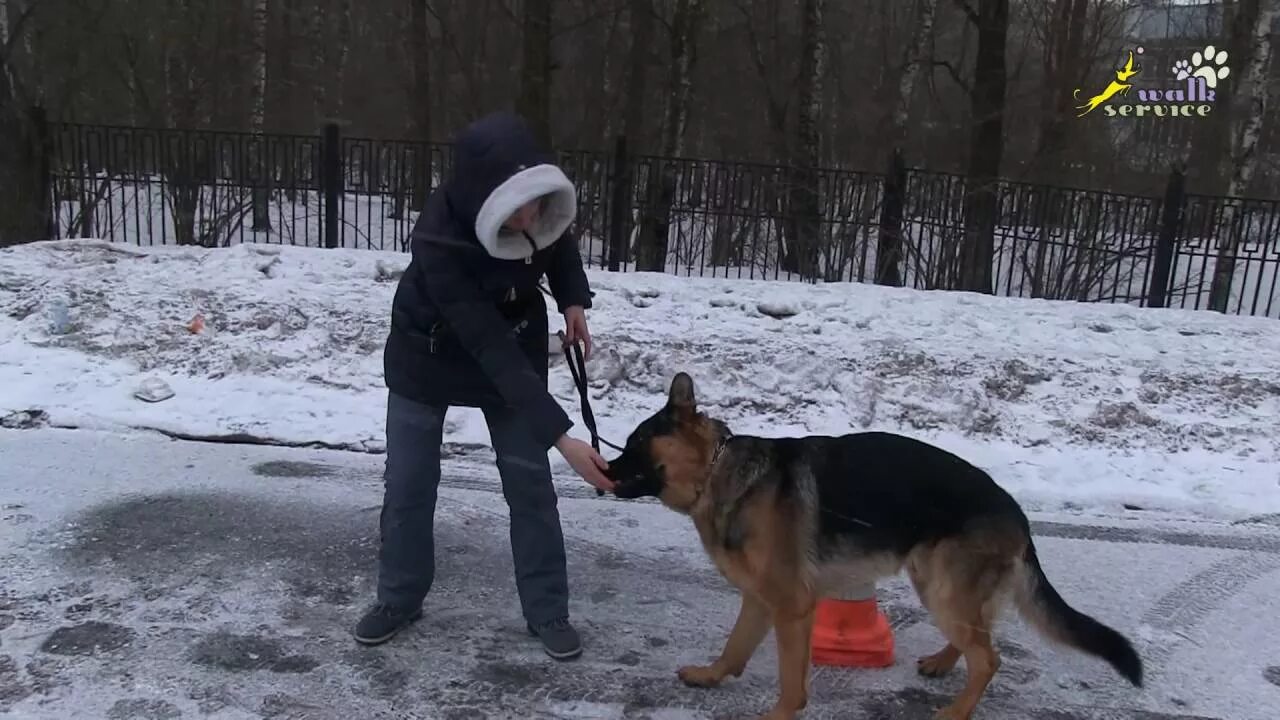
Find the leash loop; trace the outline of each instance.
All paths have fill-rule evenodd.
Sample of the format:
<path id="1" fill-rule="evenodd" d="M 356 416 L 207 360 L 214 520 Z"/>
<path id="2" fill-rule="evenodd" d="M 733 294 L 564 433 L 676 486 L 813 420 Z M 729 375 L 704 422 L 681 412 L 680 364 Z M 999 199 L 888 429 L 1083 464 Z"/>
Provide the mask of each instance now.
<path id="1" fill-rule="evenodd" d="M 600 437 L 589 399 L 588 384 L 584 357 L 578 341 L 569 344 L 563 331 L 557 331 L 568 366 L 579 394 L 581 415 L 591 437 L 591 445 L 598 455 L 602 443 L 620 452 L 624 449 Z M 606 493 L 597 487 L 596 492 L 597 496 L 602 496 Z"/>

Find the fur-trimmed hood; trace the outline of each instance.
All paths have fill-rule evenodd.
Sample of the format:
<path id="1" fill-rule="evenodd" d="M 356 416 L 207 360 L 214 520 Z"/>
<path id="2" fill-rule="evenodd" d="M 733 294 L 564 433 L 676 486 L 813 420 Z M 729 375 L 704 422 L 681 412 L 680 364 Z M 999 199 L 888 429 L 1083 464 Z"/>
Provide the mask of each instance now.
<path id="1" fill-rule="evenodd" d="M 455 139 L 453 174 L 444 191 L 453 215 L 459 224 L 472 230 L 476 241 L 493 257 L 505 260 L 522 260 L 551 245 L 567 231 L 576 216 L 576 188 L 554 161 L 554 157 L 540 146 L 531 128 L 518 114 L 501 112 L 486 116 L 466 127 Z M 539 198 L 543 198 L 543 210 L 534 228 L 526 234 L 503 229 L 502 225 L 521 205 Z"/>

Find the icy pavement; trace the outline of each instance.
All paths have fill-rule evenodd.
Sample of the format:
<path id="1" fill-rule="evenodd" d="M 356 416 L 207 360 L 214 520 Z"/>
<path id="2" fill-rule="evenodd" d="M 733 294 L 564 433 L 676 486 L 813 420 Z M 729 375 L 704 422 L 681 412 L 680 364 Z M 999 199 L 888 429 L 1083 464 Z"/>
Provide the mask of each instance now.
<path id="1" fill-rule="evenodd" d="M 774 651 L 770 639 L 742 678 L 712 692 L 683 688 L 673 675 L 676 666 L 713 657 L 733 620 L 735 596 L 703 559 L 687 521 L 656 505 L 596 499 L 584 486 L 563 485 L 561 509 L 569 540 L 574 613 L 588 648 L 577 663 L 558 664 L 544 657 L 523 631 L 514 591 L 502 497 L 488 465 L 450 466 L 438 509 L 438 579 L 423 620 L 385 647 L 359 648 L 348 633 L 371 594 L 382 459 L 355 453 L 187 443 L 147 436 L 44 429 L 0 434 L 0 715 L 16 718 L 105 718 L 109 720 L 191 718 L 647 718 L 659 720 L 748 717 L 767 710 L 774 697 Z M 1132 690 L 1100 662 L 1048 647 L 1014 621 L 1000 635 L 1004 662 L 977 719 L 1099 720 L 1112 718 L 1270 720 L 1280 703 L 1280 535 L 1275 527 L 1121 520 L 1089 527 L 1037 514 L 1036 527 L 1045 570 L 1070 602 L 1133 636 L 1147 664 L 1148 687 Z M 901 581 L 883 586 L 881 600 L 896 625 L 899 662 L 883 671 L 817 670 L 808 718 L 926 718 L 963 683 L 963 669 L 938 682 L 916 677 L 913 659 L 937 649 L 941 640 Z"/>

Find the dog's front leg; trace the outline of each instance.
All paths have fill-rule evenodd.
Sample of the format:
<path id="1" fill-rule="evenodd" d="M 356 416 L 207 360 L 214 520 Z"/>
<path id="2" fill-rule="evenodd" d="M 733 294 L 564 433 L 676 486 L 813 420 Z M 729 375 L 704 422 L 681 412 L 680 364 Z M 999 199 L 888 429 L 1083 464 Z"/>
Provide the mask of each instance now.
<path id="1" fill-rule="evenodd" d="M 811 636 L 814 618 L 813 607 L 808 607 L 802 614 L 788 613 L 775 613 L 774 622 L 778 648 L 780 695 L 774 709 L 761 720 L 791 720 L 807 706 L 808 692 L 808 675 L 811 659 Z"/>
<path id="2" fill-rule="evenodd" d="M 709 666 L 687 666 L 679 669 L 678 675 L 685 684 L 698 687 L 715 687 L 730 675 L 737 677 L 741 675 L 749 660 L 765 637 L 770 627 L 770 611 L 760 600 L 747 593 L 743 593 L 738 617 L 719 658 Z"/>

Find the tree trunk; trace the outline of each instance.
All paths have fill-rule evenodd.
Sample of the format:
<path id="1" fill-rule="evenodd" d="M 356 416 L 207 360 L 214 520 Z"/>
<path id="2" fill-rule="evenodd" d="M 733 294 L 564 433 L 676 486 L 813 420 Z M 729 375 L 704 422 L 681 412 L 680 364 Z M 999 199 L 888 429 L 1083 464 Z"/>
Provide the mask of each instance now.
<path id="1" fill-rule="evenodd" d="M 297 90 L 298 80 L 294 54 L 295 38 L 295 21 L 297 14 L 296 0 L 284 0 L 281 18 L 281 40 L 277 46 L 279 76 L 272 84 L 280 89 L 276 97 L 277 102 L 272 106 L 273 113 L 284 127 L 292 129 L 297 127 Z M 297 164 L 299 160 L 295 155 L 291 147 L 281 154 L 279 171 L 284 190 L 285 197 L 290 204 L 297 202 L 298 198 L 297 178 L 299 174 Z M 306 193 L 302 196 L 305 202 Z"/>
<path id="2" fill-rule="evenodd" d="M 335 63 L 333 83 L 334 92 L 330 102 L 330 118 L 339 119 L 344 118 L 345 108 L 346 80 L 349 67 L 350 49 L 353 32 L 352 7 L 352 0 L 339 0 L 337 49 L 338 53 Z"/>
<path id="3" fill-rule="evenodd" d="M 1270 92 L 1267 73 L 1271 63 L 1271 27 L 1280 11 L 1280 0 L 1246 0 L 1246 4 L 1253 4 L 1257 11 L 1253 13 L 1252 42 L 1242 80 L 1232 99 L 1243 104 L 1239 129 L 1232 133 L 1232 147 L 1231 158 L 1233 168 L 1227 194 L 1233 198 L 1241 198 L 1247 194 L 1258 163 L 1257 148 L 1261 135 Z M 1209 309 L 1225 313 L 1229 303 L 1239 243 L 1246 229 L 1238 227 L 1237 219 L 1240 209 L 1238 201 L 1228 200 L 1223 204 L 1223 221 L 1219 227 L 1226 236 L 1218 240 L 1218 251 L 1210 292 Z"/>
<path id="4" fill-rule="evenodd" d="M 629 7 L 631 43 L 629 62 L 629 71 L 626 89 L 623 132 L 630 148 L 635 149 L 642 147 L 641 139 L 646 111 L 650 107 L 646 95 L 649 59 L 653 43 L 654 9 L 652 0 L 629 0 Z"/>
<path id="5" fill-rule="evenodd" d="M 428 23 L 429 0 L 409 0 L 412 7 L 406 50 L 412 59 L 411 65 L 413 74 L 412 97 L 413 108 L 409 114 L 410 122 L 410 137 L 422 143 L 429 143 L 432 137 L 430 39 Z M 415 157 L 416 166 L 414 170 L 412 205 L 414 211 L 420 212 L 423 208 L 432 185 L 431 169 L 431 155 L 429 146 L 421 146 Z"/>
<path id="6" fill-rule="evenodd" d="M 1084 56 L 1084 36 L 1089 0 L 1054 0 L 1042 56 L 1044 78 L 1039 95 L 1039 129 L 1036 149 L 1031 160 L 1031 180 L 1042 185 L 1035 197 L 1036 207 L 1032 222 L 1038 220 L 1040 233 L 1034 249 L 1034 258 L 1030 263 L 1030 293 L 1032 297 L 1044 297 L 1047 287 L 1045 274 L 1048 270 L 1048 249 L 1054 244 L 1048 232 L 1060 223 L 1063 204 L 1056 202 L 1057 194 L 1051 186 L 1061 184 L 1065 176 L 1067 150 L 1070 144 L 1073 97 L 1072 90 L 1079 86 L 1087 61 Z"/>
<path id="7" fill-rule="evenodd" d="M 1060 183 L 1064 169 L 1072 117 L 1072 89 L 1076 87 L 1082 72 L 1085 27 L 1089 0 L 1054 0 L 1052 17 L 1043 52 L 1044 81 L 1040 89 L 1040 115 L 1037 147 L 1032 162 L 1035 181 L 1043 183 Z"/>
<path id="8" fill-rule="evenodd" d="M 981 0 L 976 17 L 971 18 L 978 30 L 978 49 L 970 95 L 971 111 L 971 129 L 965 199 L 965 230 L 961 248 L 956 289 L 990 294 L 994 292 L 992 275 L 995 250 L 995 231 L 998 218 L 998 187 L 1004 139 L 1003 116 L 1005 109 L 1007 77 L 1006 50 L 1009 10 L 1009 0 Z"/>
<path id="9" fill-rule="evenodd" d="M 803 0 L 803 13 L 801 33 L 801 57 L 798 96 L 797 151 L 793 166 L 793 181 L 790 188 L 789 209 L 789 222 L 794 223 L 795 230 L 784 254 L 784 269 L 806 278 L 816 278 L 821 234 L 821 209 L 818 168 L 821 163 L 821 120 L 823 101 L 822 81 L 825 70 L 825 44 L 822 29 L 822 15 L 824 0 Z"/>
<path id="10" fill-rule="evenodd" d="M 902 188 L 897 186 L 900 167 L 903 163 L 909 138 L 909 125 L 915 90 L 921 67 L 927 61 L 932 45 L 937 9 L 937 0 L 918 0 L 915 28 L 904 57 L 895 100 L 890 119 L 889 143 L 891 172 L 895 173 L 893 179 L 888 180 L 886 188 L 900 195 Z M 877 283 L 896 286 L 901 285 L 902 279 L 899 266 L 903 257 L 901 232 L 885 232 L 882 228 L 877 247 Z"/>
<path id="11" fill-rule="evenodd" d="M 631 237 L 633 199 L 635 191 L 635 156 L 639 154 L 646 110 L 650 107 L 646 93 L 649 58 L 653 43 L 654 8 L 651 0 L 629 0 L 629 19 L 631 39 L 623 116 L 623 134 L 626 138 L 627 153 L 617 180 L 625 186 L 626 207 L 620 208 L 626 215 L 626 239 Z M 653 195 L 648 193 L 637 209 L 641 218 L 640 229 L 635 241 L 636 269 L 640 271 L 661 271 L 664 267 L 657 255 L 654 239 L 646 233 L 653 228 L 647 217 L 652 210 Z M 657 168 L 649 166 L 651 177 Z M 628 262 L 630 258 L 622 257 L 619 261 Z"/>
<path id="12" fill-rule="evenodd" d="M 330 85 L 328 58 L 326 50 L 329 44 L 328 31 L 328 7 L 330 0 L 315 0 L 311 29 L 312 57 L 311 65 L 313 96 L 313 122 L 318 128 L 331 120 L 327 90 Z"/>
<path id="13" fill-rule="evenodd" d="M 702 0 L 678 0 L 673 29 L 667 111 L 663 126 L 662 153 L 666 158 L 679 158 L 685 155 L 686 136 L 692 89 L 692 71 L 696 61 L 697 39 L 702 27 L 705 6 Z M 668 163 L 661 175 L 661 185 L 657 192 L 658 204 L 654 217 L 655 226 L 651 236 L 655 239 L 654 250 L 663 268 L 666 264 L 672 212 L 677 183 L 676 166 Z M 686 177 L 685 182 L 693 182 L 694 178 Z M 712 261 L 715 265 L 715 252 L 713 247 Z"/>
<path id="14" fill-rule="evenodd" d="M 600 65 L 601 88 L 600 99 L 599 108 L 583 107 L 585 113 L 598 113 L 600 108 L 614 108 L 613 63 L 614 54 L 609 50 L 615 46 L 615 39 L 619 37 L 619 28 L 621 12 L 615 12 L 610 27 L 605 39 L 603 55 Z M 603 124 L 601 138 L 606 142 L 615 137 L 616 132 L 615 123 L 615 113 L 606 111 L 600 120 Z"/>
<path id="15" fill-rule="evenodd" d="M 898 85 L 898 92 L 891 119 L 890 148 L 901 148 L 905 153 L 908 134 L 910 114 L 917 80 L 928 50 L 932 43 L 937 5 L 937 0 L 919 0 L 915 29 L 904 56 L 902 70 Z"/>
<path id="16" fill-rule="evenodd" d="M 639 242 L 641 250 L 638 263 L 651 270 L 660 271 L 666 268 L 668 261 L 671 218 L 677 182 L 677 164 L 666 160 L 683 156 L 692 83 L 691 74 L 696 58 L 696 43 L 704 16 L 703 0 L 677 0 L 672 28 L 671 47 L 671 59 L 667 83 L 667 102 L 660 144 L 663 160 L 658 167 L 651 168 L 646 191 L 647 212 L 643 213 Z"/>
<path id="17" fill-rule="evenodd" d="M 263 136 L 265 118 L 268 64 L 267 34 L 269 21 L 268 0 L 254 0 L 252 19 L 252 54 L 250 89 L 250 128 L 255 137 L 252 146 L 257 149 L 253 158 L 256 183 L 252 192 L 252 231 L 257 232 L 269 232 L 271 228 L 269 213 L 270 188 L 274 172 L 268 147 L 268 139 Z"/>
<path id="18" fill-rule="evenodd" d="M 552 144 L 550 109 L 551 79 L 552 69 L 550 48 L 551 12 L 551 0 L 524 0 L 523 31 L 523 53 L 520 96 L 517 105 L 517 110 L 531 125 L 536 136 L 544 146 L 550 148 Z"/>
<path id="19" fill-rule="evenodd" d="M 12 72 L 10 60 L 10 27 L 9 8 L 10 0 L 0 0 L 0 74 L 5 75 L 0 80 L 0 91 L 5 93 L 0 99 L 0 103 L 4 103 L 10 100 L 16 84 Z"/>
<path id="20" fill-rule="evenodd" d="M 48 209 L 40 206 L 45 195 L 42 186 L 44 179 L 40 170 L 44 149 L 39 143 L 33 118 L 27 114 L 23 95 L 10 62 L 12 20 L 6 0 L 0 0 L 0 247 L 43 239 L 46 228 L 42 219 Z"/>

